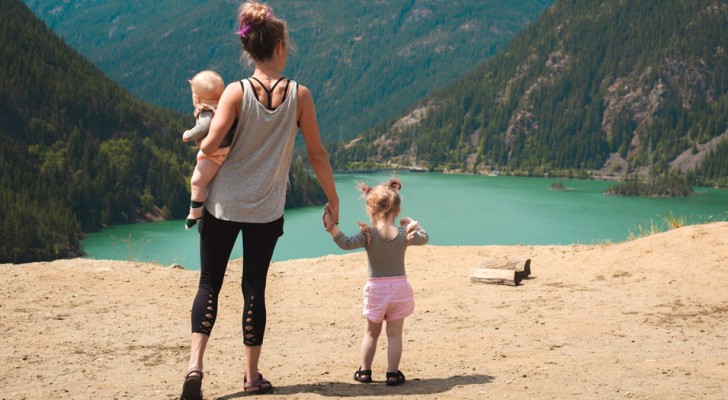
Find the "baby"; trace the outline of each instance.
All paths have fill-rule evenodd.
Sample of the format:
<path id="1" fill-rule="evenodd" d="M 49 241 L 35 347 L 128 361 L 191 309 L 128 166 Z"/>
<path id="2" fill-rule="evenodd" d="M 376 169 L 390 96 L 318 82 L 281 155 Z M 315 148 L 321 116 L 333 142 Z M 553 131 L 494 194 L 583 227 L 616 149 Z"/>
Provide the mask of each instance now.
<path id="1" fill-rule="evenodd" d="M 204 138 L 207 134 L 219 100 L 224 90 L 224 81 L 217 72 L 206 70 L 198 73 L 189 81 L 192 93 L 192 99 L 195 110 L 196 123 L 193 128 L 183 133 L 183 141 L 198 141 Z M 219 149 L 213 155 L 206 155 L 200 150 L 197 155 L 197 163 L 191 179 L 191 195 L 190 210 L 185 222 L 186 229 L 190 229 L 203 216 L 203 208 L 206 197 L 206 189 L 227 157 L 235 126 L 231 130 L 220 145 Z"/>

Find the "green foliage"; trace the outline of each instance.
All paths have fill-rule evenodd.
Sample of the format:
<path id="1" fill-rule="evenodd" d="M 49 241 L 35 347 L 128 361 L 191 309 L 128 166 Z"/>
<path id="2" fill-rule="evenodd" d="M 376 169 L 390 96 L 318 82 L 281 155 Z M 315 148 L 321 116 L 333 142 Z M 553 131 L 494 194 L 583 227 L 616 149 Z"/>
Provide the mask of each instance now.
<path id="1" fill-rule="evenodd" d="M 0 40 L 3 44 L 0 51 L 0 183 L 5 189 L 0 197 L 3 203 L 0 209 L 0 262 L 25 262 L 75 256 L 82 254 L 79 242 L 82 233 L 97 230 L 107 225 L 129 223 L 152 218 L 181 218 L 187 214 L 189 202 L 189 185 L 187 181 L 194 167 L 195 149 L 181 141 L 181 134 L 191 122 L 192 117 L 157 108 L 137 100 L 62 42 L 19 1 L 8 1 L 0 9 Z M 300 167 L 289 206 L 299 206 L 323 201 L 316 191 L 317 182 Z"/>
<path id="2" fill-rule="evenodd" d="M 302 160 L 298 159 L 294 159 L 291 166 L 290 179 L 291 190 L 287 195 L 285 204 L 286 208 L 292 208 L 304 206 L 309 206 L 317 204 L 322 204 L 326 202 L 326 195 L 316 179 L 306 167 Z"/>
<path id="3" fill-rule="evenodd" d="M 485 171 L 497 169 L 505 173 L 528 175 L 559 174 L 574 170 L 578 174 L 599 170 L 612 153 L 617 153 L 630 164 L 624 174 L 646 169 L 653 177 L 671 174 L 670 162 L 682 153 L 721 135 L 728 127 L 728 31 L 725 27 L 728 11 L 724 2 L 713 0 L 670 0 L 659 3 L 612 0 L 588 0 L 583 1 L 558 1 L 500 52 L 472 73 L 421 101 L 410 110 L 416 126 L 407 130 L 395 126 L 393 118 L 362 135 L 357 142 L 336 147 L 334 162 L 338 169 L 345 169 L 354 163 L 381 162 L 404 156 L 396 150 L 400 144 L 410 142 L 410 130 L 416 130 L 417 160 L 436 170 Z M 724 144 L 708 157 L 703 168 L 695 171 L 697 181 L 725 185 L 727 168 Z"/>
<path id="4" fill-rule="evenodd" d="M 105 225 L 132 222 L 146 218 L 145 214 L 162 209 L 170 216 L 182 217 L 185 213 L 187 192 L 184 176 L 191 170 L 195 152 L 180 141 L 177 132 L 181 132 L 185 123 L 180 115 L 149 106 L 136 100 L 60 41 L 18 0 L 3 3 L 0 13 L 3 23 L 0 29 L 0 97 L 3 123 L 0 127 L 0 181 L 3 187 L 0 262 L 23 262 L 81 255 L 79 242 L 82 232 L 96 230 Z"/>
<path id="5" fill-rule="evenodd" d="M 291 40 L 298 49 L 290 55 L 285 74 L 310 88 L 315 97 L 322 136 L 327 139 L 349 138 L 406 109 L 413 102 L 458 78 L 501 48 L 553 1 L 549 0 L 523 0 L 516 2 L 493 0 L 438 1 L 422 0 L 346 1 L 333 0 L 305 1 L 268 0 L 268 4 L 289 23 Z M 239 64 L 241 45 L 234 33 L 236 9 L 243 1 L 129 2 L 60 2 L 53 0 L 26 0 L 27 4 L 72 46 L 136 96 L 157 105 L 185 112 L 190 110 L 187 80 L 199 70 L 211 68 L 220 72 L 226 82 L 245 77 Z"/>
<path id="6" fill-rule="evenodd" d="M 605 191 L 605 194 L 629 196 L 666 197 L 682 197 L 687 196 L 693 193 L 693 185 L 689 182 L 688 178 L 683 176 L 669 175 L 670 176 L 647 181 L 643 181 L 635 176 L 624 182 L 612 185 Z"/>

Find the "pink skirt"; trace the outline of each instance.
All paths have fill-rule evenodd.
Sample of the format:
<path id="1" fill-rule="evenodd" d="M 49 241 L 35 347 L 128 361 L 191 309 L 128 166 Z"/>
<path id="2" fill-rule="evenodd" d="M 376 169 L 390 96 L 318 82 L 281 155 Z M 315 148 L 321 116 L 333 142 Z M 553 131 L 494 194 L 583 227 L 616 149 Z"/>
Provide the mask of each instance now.
<path id="1" fill-rule="evenodd" d="M 383 321 L 394 321 L 402 319 L 410 315 L 414 312 L 414 296 L 412 288 L 408 281 L 406 276 L 369 278 L 363 289 L 364 295 L 363 314 L 366 318 L 375 323 L 380 323 Z"/>

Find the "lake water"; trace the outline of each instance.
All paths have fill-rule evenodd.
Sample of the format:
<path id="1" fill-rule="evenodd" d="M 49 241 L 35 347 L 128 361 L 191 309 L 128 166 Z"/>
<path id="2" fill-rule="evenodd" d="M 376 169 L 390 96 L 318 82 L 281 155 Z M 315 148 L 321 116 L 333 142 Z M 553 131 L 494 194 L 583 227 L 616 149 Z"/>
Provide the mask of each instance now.
<path id="1" fill-rule="evenodd" d="M 401 216 L 412 216 L 429 232 L 431 245 L 512 245 L 581 244 L 623 241 L 654 225 L 666 228 L 662 217 L 670 214 L 687 219 L 687 223 L 700 223 L 728 219 L 728 190 L 697 188 L 694 195 L 686 198 L 650 198 L 607 196 L 602 193 L 612 183 L 603 181 L 490 176 L 455 175 L 430 173 L 400 173 L 403 203 Z M 188 269 L 199 269 L 199 243 L 196 229 L 185 231 L 182 220 L 114 226 L 89 235 L 81 243 L 89 258 L 146 261 L 167 265 L 177 263 Z M 322 206 L 285 211 L 284 236 L 279 240 L 273 261 L 317 257 L 329 254 L 343 254 L 323 228 L 321 222 Z M 349 236 L 357 232 L 356 220 L 368 221 L 356 187 L 357 181 L 374 185 L 389 179 L 390 174 L 337 174 L 336 181 L 341 203 L 340 228 Z M 231 257 L 238 258 L 242 256 L 242 246 L 239 239 Z M 561 181 L 569 190 L 550 190 L 550 184 Z"/>

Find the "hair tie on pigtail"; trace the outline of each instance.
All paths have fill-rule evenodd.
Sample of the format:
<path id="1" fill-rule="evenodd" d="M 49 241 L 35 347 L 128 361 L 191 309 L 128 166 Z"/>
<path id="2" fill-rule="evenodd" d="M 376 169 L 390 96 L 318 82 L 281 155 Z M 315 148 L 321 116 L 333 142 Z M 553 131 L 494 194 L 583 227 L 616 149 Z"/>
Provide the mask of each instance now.
<path id="1" fill-rule="evenodd" d="M 402 184 L 401 186 L 401 182 L 398 179 L 394 178 L 393 178 L 389 180 L 388 185 L 390 187 L 393 189 L 398 191 L 401 190 Z"/>

